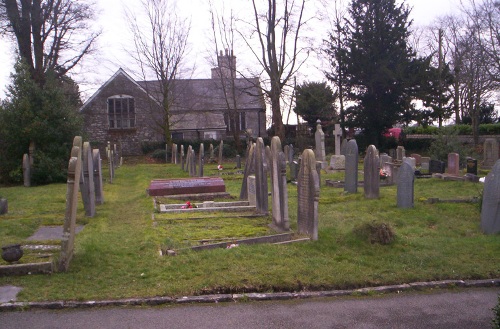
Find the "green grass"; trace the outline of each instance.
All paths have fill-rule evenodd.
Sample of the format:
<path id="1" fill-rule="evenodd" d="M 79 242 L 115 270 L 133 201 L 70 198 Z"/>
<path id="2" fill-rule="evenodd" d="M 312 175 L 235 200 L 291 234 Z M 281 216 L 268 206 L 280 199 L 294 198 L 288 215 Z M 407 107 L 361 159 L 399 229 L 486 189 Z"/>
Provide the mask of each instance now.
<path id="1" fill-rule="evenodd" d="M 266 234 L 271 219 L 237 218 L 226 213 L 197 220 L 174 219 L 183 217 L 154 213 L 152 199 L 144 193 L 151 179 L 187 176 L 177 166 L 154 164 L 126 164 L 116 172 L 113 184 L 104 185 L 105 204 L 98 206 L 96 218 L 86 218 L 80 202 L 77 221 L 86 227 L 76 238 L 75 253 L 68 272 L 18 277 L 0 277 L 0 286 L 9 284 L 23 287 L 18 300 L 36 301 L 47 300 L 93 300 L 145 296 L 176 296 L 223 292 L 273 291 L 313 289 L 339 289 L 430 280 L 494 278 L 500 277 L 500 235 L 485 236 L 480 232 L 478 204 L 429 204 L 419 201 L 431 197 L 446 199 L 475 197 L 480 194 L 483 185 L 464 182 L 453 182 L 431 179 L 417 179 L 415 185 L 415 209 L 400 209 L 396 208 L 396 187 L 382 187 L 379 200 L 364 200 L 362 187 L 357 194 L 346 194 L 340 189 L 322 186 L 319 207 L 319 241 L 285 245 L 256 245 L 196 252 L 186 251 L 174 257 L 159 256 L 161 247 L 179 247 L 196 244 L 205 239 L 213 240 Z M 63 183 L 30 188 L 18 187 L 0 188 L 0 194 L 9 200 L 9 214 L 0 217 L 0 244 L 23 243 L 41 225 L 61 225 L 64 217 L 66 187 Z M 396 240 L 390 246 L 373 245 L 354 232 L 356 227 L 372 221 L 386 222 L 395 230 Z M 292 229 L 297 228 L 297 188 L 289 183 L 289 210 Z M 236 200 L 241 184 L 241 175 L 223 176 L 227 190 Z M 339 179 L 338 175 L 323 174 L 321 179 Z M 208 169 L 205 173 L 217 173 Z"/>

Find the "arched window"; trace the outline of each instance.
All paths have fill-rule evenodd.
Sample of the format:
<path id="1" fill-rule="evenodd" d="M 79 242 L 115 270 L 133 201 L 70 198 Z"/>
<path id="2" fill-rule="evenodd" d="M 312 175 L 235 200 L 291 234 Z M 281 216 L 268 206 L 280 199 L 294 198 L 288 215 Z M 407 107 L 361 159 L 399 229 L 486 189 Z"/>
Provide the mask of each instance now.
<path id="1" fill-rule="evenodd" d="M 108 108 L 108 113 L 109 129 L 120 129 L 135 128 L 135 104 L 133 96 L 123 95 L 116 95 L 108 98 L 107 102 Z"/>

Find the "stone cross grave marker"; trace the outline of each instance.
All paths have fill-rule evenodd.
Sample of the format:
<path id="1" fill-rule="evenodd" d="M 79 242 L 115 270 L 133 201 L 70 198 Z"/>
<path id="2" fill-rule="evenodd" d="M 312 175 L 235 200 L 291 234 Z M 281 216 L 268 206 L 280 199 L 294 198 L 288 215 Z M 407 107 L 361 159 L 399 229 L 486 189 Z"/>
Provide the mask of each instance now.
<path id="1" fill-rule="evenodd" d="M 63 235 L 61 241 L 61 249 L 58 267 L 59 271 L 67 271 L 71 260 L 73 256 L 77 208 L 78 201 L 79 183 L 81 175 L 82 161 L 81 155 L 82 139 L 80 136 L 75 136 L 68 166 L 67 190 L 66 199 L 66 206 L 63 230 Z"/>
<path id="2" fill-rule="evenodd" d="M 285 168 L 285 182 L 283 182 L 282 172 L 281 153 L 284 161 L 284 155 L 281 148 L 281 143 L 279 137 L 275 136 L 271 138 L 271 163 L 270 167 L 271 171 L 271 181 L 272 203 L 272 210 L 273 226 L 279 231 L 285 231 L 289 230 L 289 218 L 284 215 L 288 213 L 287 209 L 285 212 L 284 205 L 288 206 L 287 200 L 285 200 L 284 195 L 287 196 L 286 173 L 286 165 Z"/>
<path id="3" fill-rule="evenodd" d="M 25 187 L 30 187 L 31 185 L 31 168 L 29 156 L 28 154 L 24 154 L 23 157 L 22 163 L 23 173 L 23 182 Z"/>
<path id="4" fill-rule="evenodd" d="M 483 145 L 484 151 L 484 157 L 483 166 L 486 168 L 491 168 L 499 158 L 499 144 L 497 139 L 495 138 L 486 138 Z"/>
<path id="5" fill-rule="evenodd" d="M 85 213 L 87 217 L 94 217 L 96 213 L 96 206 L 94 176 L 94 163 L 92 155 L 92 150 L 89 142 L 83 142 L 82 162 L 83 184 L 81 190 L 82 198 L 84 205 Z"/>
<path id="6" fill-rule="evenodd" d="M 495 234 L 500 232 L 500 160 L 497 160 L 489 174 L 486 176 L 483 191 L 483 198 L 481 212 L 481 229 L 486 234 Z"/>
<path id="7" fill-rule="evenodd" d="M 365 158 L 364 159 L 364 192 L 365 198 L 370 199 L 375 199 L 379 198 L 380 194 L 380 162 L 376 147 L 374 145 L 370 145 L 367 149 Z"/>
<path id="8" fill-rule="evenodd" d="M 341 148 L 342 130 L 339 124 L 335 124 L 334 134 L 335 140 L 335 155 L 337 156 L 341 155 Z"/>
<path id="9" fill-rule="evenodd" d="M 359 156 L 358 152 L 358 148 L 356 140 L 352 139 L 347 143 L 346 152 L 345 159 L 346 157 L 345 164 L 345 178 L 344 191 L 351 193 L 357 193 L 358 175 L 358 160 Z"/>
<path id="10" fill-rule="evenodd" d="M 250 147 L 247 150 L 245 165 L 243 176 L 242 185 L 240 192 L 240 200 L 247 200 L 250 196 L 246 193 L 248 193 L 248 187 L 247 189 L 248 180 L 247 178 L 251 175 L 255 173 L 255 161 L 254 157 L 255 151 L 255 144 L 251 143 Z"/>
<path id="11" fill-rule="evenodd" d="M 415 180 L 414 171 L 409 163 L 403 162 L 399 170 L 397 186 L 397 208 L 413 208 L 414 204 L 414 178 Z"/>
<path id="12" fill-rule="evenodd" d="M 221 165 L 223 164 L 223 140 L 221 140 L 220 143 L 219 147 L 218 160 L 218 164 Z"/>
<path id="13" fill-rule="evenodd" d="M 457 153 L 449 153 L 448 156 L 448 174 L 456 176 L 460 175 L 459 174 L 460 169 L 459 166 L 459 154 Z"/>
<path id="14" fill-rule="evenodd" d="M 322 162 L 326 160 L 325 141 L 325 136 L 319 119 L 318 119 L 316 127 L 315 138 L 315 153 L 316 161 L 320 161 Z"/>
<path id="15" fill-rule="evenodd" d="M 312 240 L 318 240 L 318 207 L 320 188 L 318 174 L 316 168 L 316 161 L 314 153 L 311 149 L 306 149 L 302 154 L 302 158 L 298 177 L 297 192 L 298 196 L 297 211 L 298 233 L 309 235 Z"/>
<path id="16" fill-rule="evenodd" d="M 101 160 L 100 153 L 99 149 L 93 149 L 93 154 L 92 152 L 93 160 L 94 180 L 94 184 L 95 196 L 96 204 L 103 204 L 104 202 L 103 188 L 102 169 L 102 165 Z"/>
<path id="17" fill-rule="evenodd" d="M 256 207 L 258 212 L 264 214 L 268 214 L 268 180 L 267 182 L 268 165 L 265 152 L 265 148 L 263 140 L 260 136 L 256 141 L 255 154 L 255 166 L 256 188 Z"/>

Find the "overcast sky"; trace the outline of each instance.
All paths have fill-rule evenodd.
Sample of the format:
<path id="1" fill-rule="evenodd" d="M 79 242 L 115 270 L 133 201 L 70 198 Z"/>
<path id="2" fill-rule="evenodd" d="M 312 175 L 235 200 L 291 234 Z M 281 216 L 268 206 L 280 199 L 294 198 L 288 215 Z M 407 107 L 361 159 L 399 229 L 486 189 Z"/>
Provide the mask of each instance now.
<path id="1" fill-rule="evenodd" d="M 73 71 L 72 76 L 79 84 L 84 99 L 89 98 L 96 89 L 121 67 L 133 74 L 133 64 L 125 50 L 129 41 L 127 25 L 124 19 L 123 4 L 132 2 L 124 0 L 96 0 L 97 4 L 98 18 L 97 25 L 101 27 L 103 31 L 98 44 L 98 51 L 95 57 L 87 59 L 84 65 Z M 207 0 L 178 0 L 179 11 L 187 16 L 191 14 L 190 53 L 189 58 L 190 65 L 195 68 L 193 77 L 206 78 L 210 76 L 210 65 L 207 59 L 210 40 L 210 20 Z M 406 0 L 406 3 L 413 7 L 411 15 L 415 26 L 424 26 L 430 24 L 437 17 L 456 12 L 460 4 L 460 0 Z M 5 40 L 0 40 L 0 98 L 4 98 L 6 85 L 10 82 L 9 77 L 13 64 L 13 45 Z M 324 80 L 317 60 L 313 56 L 303 68 L 301 78 L 309 80 Z M 320 22 L 312 22 L 309 33 L 319 42 L 326 37 L 328 30 L 328 25 Z M 251 59 L 245 57 L 239 50 L 235 49 L 238 67 L 251 65 Z M 316 6 L 315 10 L 328 11 L 320 7 L 319 1 L 313 0 L 309 2 Z M 239 0 L 230 2 L 234 7 L 235 3 L 244 3 L 248 4 L 250 0 Z M 333 4 L 334 0 L 329 0 L 328 2 Z M 241 11 L 245 6 L 239 6 Z"/>

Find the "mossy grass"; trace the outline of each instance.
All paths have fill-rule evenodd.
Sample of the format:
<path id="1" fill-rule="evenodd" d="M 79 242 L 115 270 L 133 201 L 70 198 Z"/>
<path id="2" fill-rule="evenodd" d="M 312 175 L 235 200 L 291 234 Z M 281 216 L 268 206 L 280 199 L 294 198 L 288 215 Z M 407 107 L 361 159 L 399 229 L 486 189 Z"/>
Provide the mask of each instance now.
<path id="1" fill-rule="evenodd" d="M 430 197 L 443 199 L 476 197 L 480 194 L 483 185 L 465 182 L 453 182 L 434 179 L 417 179 L 415 183 L 415 208 L 399 210 L 396 206 L 396 186 L 382 187 L 379 200 L 364 200 L 362 187 L 357 194 L 345 194 L 342 189 L 322 186 L 319 204 L 319 241 L 285 245 L 241 245 L 237 248 L 208 250 L 199 252 L 185 251 L 174 257 L 160 256 L 160 248 L 191 245 L 200 241 L 239 237 L 249 234 L 266 234 L 270 217 L 259 219 L 207 215 L 207 220 L 174 220 L 154 212 L 152 199 L 144 193 L 151 179 L 188 176 L 176 164 L 146 164 L 134 159 L 117 170 L 113 184 L 104 185 L 105 204 L 97 206 L 97 216 L 86 219 L 81 201 L 78 210 L 78 222 L 86 227 L 77 235 L 74 256 L 68 272 L 17 277 L 0 277 L 0 285 L 13 285 L 24 287 L 18 299 L 22 301 L 61 300 L 95 300 L 147 296 L 177 296 L 224 292 L 258 292 L 356 288 L 370 286 L 434 280 L 495 278 L 500 277 L 500 235 L 482 235 L 480 228 L 480 216 L 477 204 L 464 203 L 456 204 L 439 203 L 431 204 L 420 201 Z M 9 200 L 9 213 L 0 217 L 0 240 L 3 244 L 22 243 L 42 225 L 61 225 L 64 217 L 66 187 L 63 183 L 30 188 L 18 187 L 0 188 L 0 194 Z M 387 245 L 373 244 L 355 232 L 356 227 L 373 221 L 386 223 L 394 230 L 395 240 Z M 292 230 L 297 229 L 297 187 L 289 183 L 289 211 Z M 236 200 L 239 195 L 242 175 L 223 175 L 227 190 Z M 323 174 L 321 179 L 343 179 L 341 174 Z M 217 175 L 214 164 L 204 172 Z"/>

